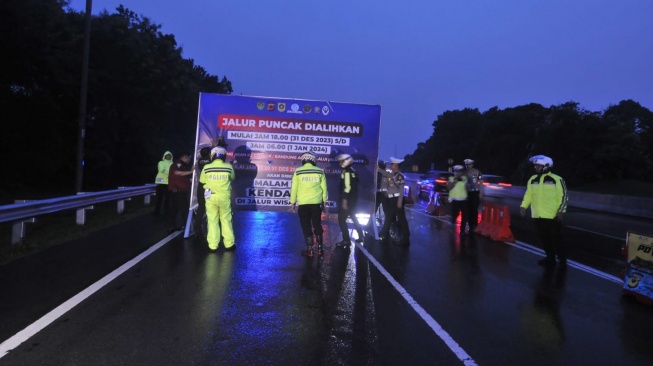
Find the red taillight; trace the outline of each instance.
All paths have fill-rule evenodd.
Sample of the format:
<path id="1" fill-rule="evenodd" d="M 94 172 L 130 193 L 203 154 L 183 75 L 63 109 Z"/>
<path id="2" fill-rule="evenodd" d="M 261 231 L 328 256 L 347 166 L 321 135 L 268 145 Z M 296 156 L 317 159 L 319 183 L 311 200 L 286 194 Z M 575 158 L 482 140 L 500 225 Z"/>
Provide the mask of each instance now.
<path id="1" fill-rule="evenodd" d="M 499 186 L 510 187 L 512 186 L 512 184 L 506 183 L 499 183 Z"/>
<path id="2" fill-rule="evenodd" d="M 436 179 L 435 182 L 441 184 L 446 184 L 447 182 L 447 180 L 441 179 Z"/>
<path id="3" fill-rule="evenodd" d="M 482 184 L 485 186 L 489 186 L 491 184 L 488 182 L 483 182 Z"/>

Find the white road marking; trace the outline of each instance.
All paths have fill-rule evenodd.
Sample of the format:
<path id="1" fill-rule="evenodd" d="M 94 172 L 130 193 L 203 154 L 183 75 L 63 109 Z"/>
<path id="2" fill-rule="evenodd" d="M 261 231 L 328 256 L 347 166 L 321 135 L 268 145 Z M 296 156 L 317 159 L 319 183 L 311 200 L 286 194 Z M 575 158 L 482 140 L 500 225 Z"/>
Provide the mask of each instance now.
<path id="1" fill-rule="evenodd" d="M 567 266 L 578 269 L 585 272 L 618 284 L 623 284 L 623 280 L 618 277 L 611 275 L 593 268 L 571 260 L 567 260 Z M 545 255 L 543 250 L 527 243 L 519 241 L 515 243 L 505 242 L 500 242 L 519 249 L 544 257 Z M 435 219 L 442 221 L 451 225 L 451 222 L 440 217 L 431 216 L 424 212 L 413 208 L 407 208 L 416 213 Z M 603 234 L 587 231 L 591 233 L 602 235 Z M 613 238 L 617 238 L 608 235 L 604 235 Z"/>
<path id="2" fill-rule="evenodd" d="M 171 234 L 136 257 L 131 260 L 77 294 L 48 313 L 24 329 L 0 344 L 0 358 L 4 357 L 7 353 L 14 349 L 53 322 L 116 278 L 120 275 L 125 272 L 158 249 L 179 235 L 182 231 L 178 231 Z"/>
<path id="3" fill-rule="evenodd" d="M 414 299 L 385 269 L 360 243 L 355 243 L 356 246 L 390 283 L 427 324 L 436 334 L 441 339 L 442 339 L 449 348 L 465 366 L 476 366 L 477 364 L 471 357 L 437 322 L 422 306 L 417 303 Z"/>
<path id="4" fill-rule="evenodd" d="M 625 241 L 625 237 L 618 237 L 593 231 L 585 229 L 584 229 L 574 226 L 565 225 L 565 227 L 580 231 L 581 231 L 604 237 L 621 241 Z"/>

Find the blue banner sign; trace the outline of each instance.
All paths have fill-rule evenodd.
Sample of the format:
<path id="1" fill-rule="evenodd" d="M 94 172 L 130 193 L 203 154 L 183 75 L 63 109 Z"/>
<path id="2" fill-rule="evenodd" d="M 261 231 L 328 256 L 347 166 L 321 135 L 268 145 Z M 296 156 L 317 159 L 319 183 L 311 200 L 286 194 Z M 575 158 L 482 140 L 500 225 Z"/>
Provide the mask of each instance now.
<path id="1" fill-rule="evenodd" d="M 333 211 L 337 206 L 341 169 L 337 160 L 338 155 L 344 153 L 350 154 L 354 160 L 353 168 L 357 171 L 359 178 L 359 201 L 358 212 L 371 213 L 374 208 L 376 165 L 378 159 L 381 106 L 283 98 L 223 95 L 200 93 L 196 150 L 216 144 L 222 138 L 227 144 L 228 162 L 232 163 L 237 177 L 233 184 L 233 199 L 232 206 L 234 210 L 287 211 L 290 207 L 291 182 L 294 170 L 301 165 L 300 157 L 303 152 L 312 151 L 319 157 L 317 165 L 325 170 L 329 195 L 328 207 Z M 198 189 L 196 176 L 193 186 L 193 192 Z"/>

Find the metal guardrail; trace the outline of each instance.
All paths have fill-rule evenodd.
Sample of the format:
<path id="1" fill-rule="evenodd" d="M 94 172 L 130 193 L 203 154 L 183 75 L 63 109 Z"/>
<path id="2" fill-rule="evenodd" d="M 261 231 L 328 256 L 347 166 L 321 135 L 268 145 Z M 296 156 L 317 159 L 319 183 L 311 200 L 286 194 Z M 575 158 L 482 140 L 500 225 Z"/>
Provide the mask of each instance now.
<path id="1" fill-rule="evenodd" d="M 20 243 L 25 236 L 25 224 L 35 222 L 35 217 L 66 210 L 76 209 L 76 221 L 78 225 L 84 225 L 86 221 L 86 210 L 93 209 L 93 205 L 106 202 L 117 201 L 117 211 L 120 215 L 124 210 L 124 202 L 136 196 L 145 196 L 144 202 L 147 206 L 150 202 L 150 196 L 155 194 L 155 184 L 136 187 L 121 187 L 115 190 L 96 192 L 80 193 L 75 196 L 69 196 L 57 198 L 24 202 L 0 206 L 0 223 L 13 222 L 12 233 L 12 245 Z"/>

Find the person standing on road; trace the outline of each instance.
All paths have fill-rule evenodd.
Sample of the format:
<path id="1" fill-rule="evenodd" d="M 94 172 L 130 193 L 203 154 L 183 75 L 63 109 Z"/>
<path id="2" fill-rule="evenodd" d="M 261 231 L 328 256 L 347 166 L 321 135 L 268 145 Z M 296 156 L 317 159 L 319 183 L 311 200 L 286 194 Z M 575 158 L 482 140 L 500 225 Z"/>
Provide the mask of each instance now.
<path id="1" fill-rule="evenodd" d="M 526 216 L 526 209 L 531 208 L 531 215 L 535 222 L 537 231 L 543 245 L 546 257 L 538 261 L 539 266 L 554 266 L 556 262 L 556 255 L 561 265 L 566 265 L 567 255 L 566 248 L 562 242 L 561 223 L 567 208 L 568 194 L 564 180 L 550 171 L 553 166 L 553 159 L 543 155 L 538 155 L 529 159 L 534 165 L 536 174 L 529 178 L 526 191 L 520 207 L 521 216 Z"/>
<path id="2" fill-rule="evenodd" d="M 324 170 L 316 165 L 317 157 L 313 152 L 306 152 L 300 156 L 302 166 L 296 169 L 293 175 L 291 186 L 291 196 L 290 200 L 292 213 L 298 211 L 300 223 L 303 233 L 306 245 L 306 249 L 301 254 L 308 257 L 313 257 L 315 254 L 314 250 L 313 233 L 317 243 L 317 256 L 323 255 L 323 230 L 321 222 L 321 215 L 328 198 L 326 179 Z M 299 207 L 297 211 L 297 204 Z"/>
<path id="3" fill-rule="evenodd" d="M 235 178 L 235 173 L 231 164 L 225 163 L 227 152 L 224 147 L 218 146 L 211 150 L 212 162 L 204 166 L 200 176 L 200 181 L 203 185 L 205 193 L 205 200 L 208 225 L 207 241 L 208 245 L 211 250 L 216 250 L 222 236 L 224 245 L 226 250 L 235 250 L 236 246 L 232 223 L 231 194 L 232 187 L 231 183 Z"/>
<path id="4" fill-rule="evenodd" d="M 478 208 L 483 195 L 482 189 L 483 177 L 480 171 L 474 167 L 474 160 L 470 159 L 465 159 L 464 162 L 466 170 L 467 184 L 467 190 L 468 198 L 467 196 L 468 224 L 470 233 L 474 231 L 478 224 Z"/>
<path id="5" fill-rule="evenodd" d="M 156 195 L 157 199 L 155 209 L 153 213 L 155 215 L 159 215 L 163 203 L 164 209 L 164 214 L 168 215 L 169 207 L 168 185 L 169 175 L 169 170 L 173 160 L 173 156 L 170 151 L 166 151 L 163 156 L 162 160 L 159 162 L 157 167 L 158 171 L 155 179 L 156 189 Z"/>
<path id="6" fill-rule="evenodd" d="M 185 219 L 189 210 L 189 193 L 191 185 L 190 177 L 194 171 L 190 163 L 190 155 L 183 154 L 170 166 L 169 175 L 168 193 L 170 196 L 170 223 L 169 232 L 180 230 L 184 229 Z"/>
<path id="7" fill-rule="evenodd" d="M 404 194 L 403 190 L 405 181 L 404 175 L 399 171 L 399 164 L 403 162 L 403 159 L 399 159 L 394 157 L 390 157 L 390 171 L 388 171 L 378 168 L 378 172 L 386 179 L 387 185 L 387 210 L 385 213 L 385 220 L 380 234 L 381 240 L 385 240 L 389 236 L 390 226 L 393 222 L 397 222 L 399 230 L 401 234 L 401 239 L 398 245 L 407 246 L 410 244 L 409 240 L 410 232 L 407 220 L 405 214 L 404 199 Z"/>
<path id="8" fill-rule="evenodd" d="M 196 195 L 197 205 L 195 216 L 194 227 L 195 237 L 202 238 L 206 236 L 206 216 L 205 218 L 206 210 L 204 193 L 205 194 L 202 184 L 198 184 Z M 211 162 L 211 147 L 204 147 L 200 149 L 197 161 L 198 176 L 200 175 L 204 167 Z"/>
<path id="9" fill-rule="evenodd" d="M 376 196 L 374 200 L 374 213 L 376 217 L 376 221 L 370 220 L 368 224 L 368 231 L 375 228 L 371 225 L 376 225 L 376 222 L 378 222 L 380 223 L 381 211 L 379 211 L 379 206 L 383 211 L 384 215 L 388 209 L 386 204 L 387 198 L 388 186 L 388 182 L 378 170 L 385 170 L 386 168 L 385 161 L 379 160 L 377 164 L 376 181 Z"/>
<path id="10" fill-rule="evenodd" d="M 348 227 L 346 221 L 348 217 L 351 217 L 354 227 L 358 234 L 358 238 L 356 242 L 364 242 L 364 233 L 356 217 L 356 210 L 358 194 L 358 175 L 352 167 L 353 159 L 351 155 L 347 154 L 342 154 L 337 157 L 342 170 L 340 186 L 340 200 L 338 210 L 338 220 L 342 235 L 342 241 L 337 243 L 336 246 L 342 248 L 348 248 L 351 244 Z"/>
<path id="11" fill-rule="evenodd" d="M 461 236 L 465 235 L 465 227 L 468 220 L 468 208 L 467 197 L 468 199 L 467 186 L 468 181 L 466 175 L 464 174 L 465 168 L 460 165 L 453 166 L 454 176 L 450 177 L 447 184 L 447 188 L 449 192 L 449 197 L 448 199 L 451 205 L 451 219 L 455 229 L 457 216 L 461 213 L 460 234 Z"/>

